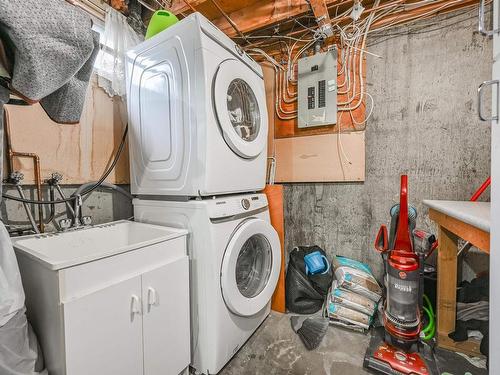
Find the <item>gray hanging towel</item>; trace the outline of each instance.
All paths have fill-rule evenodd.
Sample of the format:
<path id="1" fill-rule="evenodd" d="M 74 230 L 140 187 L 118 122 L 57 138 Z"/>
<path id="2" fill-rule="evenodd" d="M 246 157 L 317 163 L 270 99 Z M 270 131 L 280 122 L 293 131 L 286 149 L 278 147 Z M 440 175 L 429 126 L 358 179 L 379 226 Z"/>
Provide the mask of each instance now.
<path id="1" fill-rule="evenodd" d="M 36 336 L 27 321 L 25 305 L 25 298 L 20 271 L 10 237 L 3 223 L 0 220 L 0 375 L 48 375 L 44 369 L 43 358 Z"/>
<path id="2" fill-rule="evenodd" d="M 83 11 L 63 0 L 0 0 L 0 37 L 5 49 L 4 54 L 11 63 L 9 76 L 6 81 L 11 91 L 29 103 L 39 102 L 52 120 L 59 123 L 76 123 L 80 120 L 86 92 L 99 46 L 99 38 L 97 33 L 91 30 L 92 20 Z"/>

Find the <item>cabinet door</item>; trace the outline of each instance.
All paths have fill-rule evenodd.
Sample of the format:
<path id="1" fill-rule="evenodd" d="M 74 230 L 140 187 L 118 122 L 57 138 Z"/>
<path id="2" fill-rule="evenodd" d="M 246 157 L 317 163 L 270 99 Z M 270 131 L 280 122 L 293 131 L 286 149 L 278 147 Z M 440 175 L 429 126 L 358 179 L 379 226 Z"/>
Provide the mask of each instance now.
<path id="1" fill-rule="evenodd" d="M 138 375 L 143 374 L 143 370 L 141 298 L 141 280 L 139 276 L 83 297 L 63 304 L 64 324 L 67 375 L 111 374 L 130 375 Z"/>
<path id="2" fill-rule="evenodd" d="M 143 317 L 144 370 L 144 375 L 177 375 L 190 363 L 190 337 L 189 286 L 189 270 L 188 257 L 186 256 L 175 261 L 142 275 L 142 292 L 144 316 Z"/>

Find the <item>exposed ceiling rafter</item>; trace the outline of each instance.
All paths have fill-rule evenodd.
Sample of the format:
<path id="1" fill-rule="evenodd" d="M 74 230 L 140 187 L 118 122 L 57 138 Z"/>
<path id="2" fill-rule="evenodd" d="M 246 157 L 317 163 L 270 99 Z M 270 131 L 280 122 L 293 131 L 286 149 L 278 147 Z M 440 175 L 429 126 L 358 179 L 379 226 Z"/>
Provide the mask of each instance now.
<path id="1" fill-rule="evenodd" d="M 219 28 L 230 37 L 246 39 L 241 35 L 265 29 L 276 32 L 270 28 L 280 24 L 280 34 L 300 35 L 305 33 L 306 29 L 293 29 L 294 19 L 305 15 L 314 16 L 319 27 L 319 31 L 329 37 L 332 25 L 350 23 L 351 17 L 348 11 L 358 0 L 223 0 L 173 0 L 170 10 L 179 15 L 184 16 L 196 10 L 201 12 Z M 364 0 L 362 5 L 366 8 L 360 18 L 366 17 L 371 11 L 392 8 L 397 4 L 400 8 L 390 14 L 383 16 L 375 22 L 376 27 L 382 24 L 400 24 L 402 20 L 425 16 L 430 12 L 431 14 L 454 10 L 477 4 L 479 0 L 436 0 L 427 4 L 417 0 L 382 0 L 379 6 L 374 7 L 374 0 Z M 305 23 L 310 27 L 317 29 L 310 21 Z"/>
<path id="2" fill-rule="evenodd" d="M 175 14 L 184 13 L 192 10 L 192 9 L 209 1 L 210 0 L 173 0 L 172 5 L 170 10 Z"/>
<path id="3" fill-rule="evenodd" d="M 333 35 L 330 16 L 329 13 L 328 8 L 324 0 L 308 0 L 319 27 L 320 31 L 324 34 L 329 37 Z"/>
<path id="4" fill-rule="evenodd" d="M 306 0 L 259 0 L 250 5 L 227 14 L 242 33 L 246 33 L 267 27 L 289 20 L 307 13 L 311 11 L 312 4 L 310 5 Z M 353 0 L 311 0 L 314 4 L 314 9 L 318 10 L 319 14 L 328 14 L 328 8 L 334 6 L 351 4 Z M 226 22 L 224 17 L 219 17 L 211 21 L 224 32 L 231 37 L 237 36 L 237 34 L 230 25 Z M 320 11 L 320 5 L 316 6 L 320 1 L 324 9 Z M 328 22 L 329 16 L 325 17 L 326 22 Z"/>
<path id="5" fill-rule="evenodd" d="M 228 15 L 238 27 L 241 32 L 245 33 L 278 23 L 289 18 L 293 18 L 311 10 L 309 6 L 304 0 L 277 0 L 273 1 L 265 0 L 260 0 L 249 6 L 241 9 L 228 14 Z M 236 34 L 228 24 L 224 22 L 224 18 L 220 17 L 211 21 L 230 37 L 236 36 Z"/>

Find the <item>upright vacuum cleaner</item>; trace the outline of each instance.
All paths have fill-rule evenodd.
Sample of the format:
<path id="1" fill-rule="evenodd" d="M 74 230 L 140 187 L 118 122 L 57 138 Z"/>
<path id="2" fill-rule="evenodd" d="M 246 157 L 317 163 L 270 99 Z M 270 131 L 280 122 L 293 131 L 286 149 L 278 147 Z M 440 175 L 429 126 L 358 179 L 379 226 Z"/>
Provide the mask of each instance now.
<path id="1" fill-rule="evenodd" d="M 374 334 L 364 360 L 364 367 L 379 373 L 390 375 L 429 375 L 433 373 L 433 358 L 427 359 L 422 353 L 422 345 L 419 344 L 422 327 L 423 270 L 425 252 L 431 251 L 437 244 L 434 236 L 427 236 L 425 240 L 426 246 L 422 246 L 422 231 L 418 232 L 419 240 L 418 253 L 414 247 L 416 242 L 414 236 L 417 214 L 415 207 L 408 205 L 408 177 L 404 174 L 401 178 L 400 203 L 391 208 L 391 222 L 389 235 L 386 225 L 382 225 L 378 233 L 375 244 L 376 250 L 381 253 L 384 264 L 384 284 L 385 288 L 382 318 L 384 329 L 384 334 Z"/>

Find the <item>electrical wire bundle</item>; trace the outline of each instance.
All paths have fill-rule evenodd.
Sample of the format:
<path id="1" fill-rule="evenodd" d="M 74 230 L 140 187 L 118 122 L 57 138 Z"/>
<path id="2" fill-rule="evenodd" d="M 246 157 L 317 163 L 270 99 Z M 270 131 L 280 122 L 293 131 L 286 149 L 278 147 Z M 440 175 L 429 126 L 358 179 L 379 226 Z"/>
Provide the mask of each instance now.
<path id="1" fill-rule="evenodd" d="M 430 19 L 438 14 L 453 10 L 460 6 L 467 8 L 478 5 L 470 1 L 452 0 L 391 0 L 387 1 L 375 0 L 364 8 L 361 0 L 353 0 L 352 6 L 346 7 L 339 4 L 329 6 L 330 26 L 334 35 L 326 40 L 315 18 L 309 15 L 305 15 L 298 18 L 285 20 L 283 24 L 276 25 L 266 30 L 261 30 L 249 35 L 245 35 L 243 49 L 249 54 L 273 67 L 275 72 L 274 79 L 275 100 L 274 107 L 276 116 L 282 121 L 294 121 L 297 117 L 297 65 L 298 59 L 315 50 L 330 48 L 326 44 L 335 44 L 339 52 L 337 82 L 337 133 L 339 149 L 339 157 L 347 163 L 352 164 L 344 149 L 341 138 L 341 133 L 361 131 L 365 130 L 367 121 L 371 118 L 375 105 L 374 97 L 367 91 L 364 73 L 364 64 L 367 54 L 379 58 L 383 57 L 368 51 L 368 35 L 385 35 L 384 31 L 395 26 L 418 20 Z M 287 29 L 287 25 L 293 20 L 292 27 Z"/>
<path id="2" fill-rule="evenodd" d="M 428 19 L 442 12 L 452 10 L 465 2 L 461 0 L 419 0 L 409 1 L 397 0 L 385 1 L 375 0 L 368 9 L 363 8 L 363 0 L 354 0 L 352 6 L 340 11 L 342 4 L 330 6 L 331 21 L 330 26 L 334 33 L 330 43 L 335 43 L 340 53 L 338 75 L 338 97 L 339 124 L 344 112 L 348 115 L 353 126 L 349 129 L 338 129 L 344 132 L 364 130 L 367 121 L 372 115 L 375 103 L 373 97 L 366 89 L 363 65 L 367 53 L 378 58 L 383 57 L 367 51 L 367 38 L 371 33 L 383 31 L 392 27 L 416 20 Z M 271 65 L 275 71 L 275 111 L 278 118 L 284 121 L 297 119 L 297 111 L 293 106 L 297 99 L 296 87 L 297 83 L 297 60 L 317 45 L 324 44 L 325 36 L 317 25 L 315 18 L 307 15 L 293 20 L 292 29 L 280 32 L 282 25 L 272 26 L 272 32 L 258 31 L 253 34 L 245 35 L 243 41 L 248 44 L 242 46 L 247 53 Z M 362 121 L 357 120 L 354 112 L 364 107 L 366 109 Z M 291 19 L 286 19 L 283 24 L 289 23 Z M 477 5 L 472 3 L 465 6 L 469 7 Z M 370 105 L 365 102 L 368 97 Z"/>

